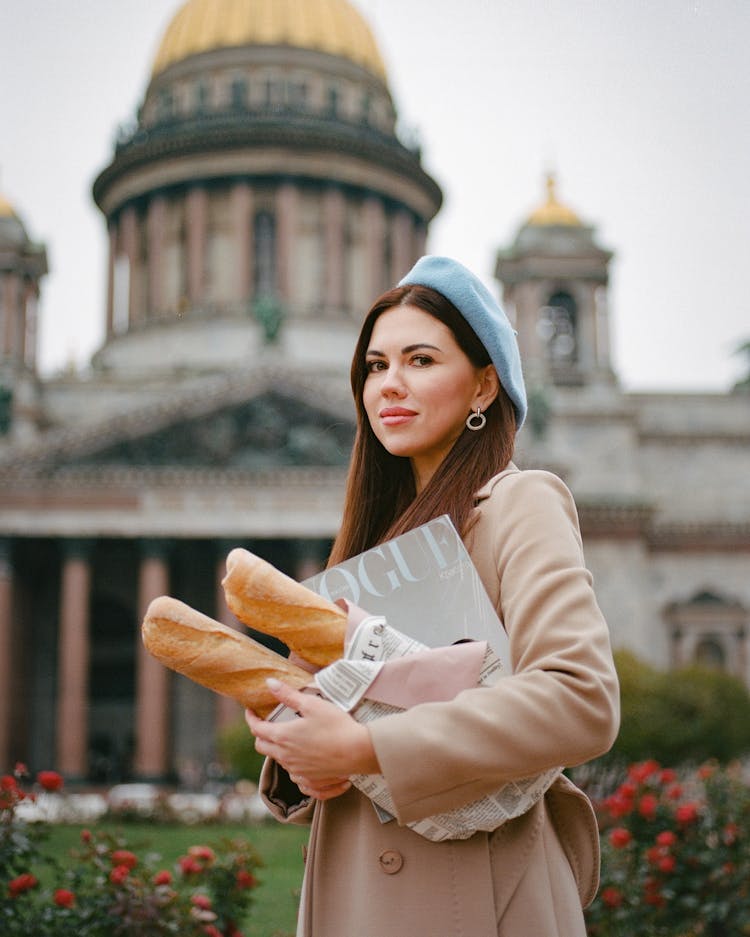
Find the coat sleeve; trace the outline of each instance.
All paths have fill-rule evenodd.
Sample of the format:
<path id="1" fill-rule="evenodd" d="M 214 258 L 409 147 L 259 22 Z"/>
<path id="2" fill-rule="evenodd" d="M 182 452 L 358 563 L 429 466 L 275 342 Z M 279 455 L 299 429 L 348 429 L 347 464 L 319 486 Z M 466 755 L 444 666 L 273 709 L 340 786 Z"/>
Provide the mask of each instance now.
<path id="1" fill-rule="evenodd" d="M 302 794 L 281 765 L 272 759 L 266 758 L 263 765 L 259 781 L 259 792 L 263 801 L 275 819 L 283 823 L 305 825 L 311 823 L 315 800 Z"/>
<path id="2" fill-rule="evenodd" d="M 594 596 L 591 575 L 585 567 L 575 506 L 570 492 L 556 476 L 545 472 L 517 472 L 503 479 L 481 505 L 471 550 L 491 595 L 498 596 L 498 610 L 508 632 L 514 673 L 501 679 L 495 686 L 465 690 L 450 702 L 421 704 L 403 713 L 386 716 L 369 725 L 375 750 L 401 823 L 413 821 L 467 804 L 512 780 L 531 776 L 551 767 L 580 764 L 611 748 L 619 725 L 619 693 L 606 624 Z"/>

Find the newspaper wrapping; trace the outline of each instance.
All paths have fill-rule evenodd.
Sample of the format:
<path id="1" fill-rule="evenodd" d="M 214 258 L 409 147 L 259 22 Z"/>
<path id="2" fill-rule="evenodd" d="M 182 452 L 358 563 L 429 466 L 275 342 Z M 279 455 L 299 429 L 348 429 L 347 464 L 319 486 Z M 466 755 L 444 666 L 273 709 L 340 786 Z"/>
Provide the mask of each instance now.
<path id="1" fill-rule="evenodd" d="M 345 656 L 317 673 L 313 682 L 324 696 L 354 717 L 361 724 L 394 712 L 403 711 L 403 707 L 367 698 L 367 693 L 389 660 L 405 657 L 428 649 L 425 645 L 389 626 L 383 617 L 371 616 L 359 624 L 347 644 Z M 430 840 L 466 839 L 478 831 L 493 831 L 507 821 L 524 813 L 540 800 L 563 769 L 555 768 L 534 776 L 507 783 L 492 794 L 445 813 L 407 824 L 413 831 Z M 382 822 L 394 819 L 395 809 L 385 779 L 380 775 L 358 775 L 351 778 L 352 783 L 372 801 Z M 503 665 L 491 647 L 483 641 L 485 650 L 476 685 L 490 686 L 503 676 Z"/>

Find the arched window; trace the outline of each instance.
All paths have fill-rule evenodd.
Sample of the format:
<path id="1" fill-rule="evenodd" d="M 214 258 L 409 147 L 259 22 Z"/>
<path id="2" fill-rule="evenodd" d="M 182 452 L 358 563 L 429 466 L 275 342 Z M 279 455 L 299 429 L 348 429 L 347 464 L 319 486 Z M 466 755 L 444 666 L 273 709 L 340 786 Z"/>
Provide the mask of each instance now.
<path id="1" fill-rule="evenodd" d="M 552 365 L 564 366 L 573 364 L 577 359 L 577 305 L 575 299 L 566 291 L 557 291 L 550 296 L 546 304 L 540 311 L 537 329 L 546 346 L 547 355 Z"/>
<path id="2" fill-rule="evenodd" d="M 713 637 L 705 637 L 697 642 L 694 653 L 694 662 L 698 665 L 724 671 L 726 668 L 726 654 L 721 642 Z"/>
<path id="3" fill-rule="evenodd" d="M 717 668 L 746 680 L 746 668 L 750 653 L 749 633 L 750 615 L 742 604 L 708 590 L 696 592 L 688 601 L 675 602 L 665 607 L 664 618 L 670 630 L 672 663 L 676 666 L 695 664 Z"/>
<path id="4" fill-rule="evenodd" d="M 242 76 L 237 76 L 232 79 L 231 86 L 231 107 L 236 110 L 241 110 L 247 108 L 248 96 L 248 83 L 246 78 Z"/>
<path id="5" fill-rule="evenodd" d="M 327 90 L 327 115 L 334 118 L 338 117 L 339 103 L 339 93 L 338 88 L 334 86 L 330 86 Z"/>
<path id="6" fill-rule="evenodd" d="M 208 109 L 209 99 L 209 89 L 207 83 L 201 79 L 195 86 L 195 101 L 196 111 L 199 113 L 203 113 Z"/>
<path id="7" fill-rule="evenodd" d="M 254 217 L 254 294 L 256 298 L 264 296 L 273 296 L 277 293 L 276 284 L 276 226 L 275 219 L 272 213 L 268 211 L 259 211 Z"/>

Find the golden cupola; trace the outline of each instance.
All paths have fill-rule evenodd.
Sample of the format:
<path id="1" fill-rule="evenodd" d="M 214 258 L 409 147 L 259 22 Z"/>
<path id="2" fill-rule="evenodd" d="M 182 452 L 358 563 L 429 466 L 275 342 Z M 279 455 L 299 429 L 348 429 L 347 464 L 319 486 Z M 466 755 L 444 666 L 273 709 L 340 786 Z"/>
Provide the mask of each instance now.
<path id="1" fill-rule="evenodd" d="M 93 197 L 107 219 L 110 245 L 106 346 L 97 362 L 116 369 L 117 348 L 132 344 L 129 362 L 152 360 L 145 338 L 159 334 L 157 360 L 175 368 L 234 367 L 288 340 L 294 356 L 322 355 L 343 360 L 342 349 L 373 298 L 398 281 L 424 251 L 428 225 L 442 204 L 442 190 L 422 166 L 420 148 L 399 138 L 384 63 L 370 27 L 352 2 L 345 0 L 189 0 L 176 10 L 155 49 L 148 85 L 134 122 L 120 131 L 111 162 L 94 181 Z"/>
<path id="2" fill-rule="evenodd" d="M 565 226 L 579 227 L 583 224 L 577 214 L 570 208 L 558 200 L 556 189 L 556 176 L 551 172 L 546 175 L 546 200 L 534 210 L 527 219 L 526 224 L 536 226 Z"/>
<path id="3" fill-rule="evenodd" d="M 386 73 L 384 64 L 369 26 L 355 8 L 345 0 L 242 0 L 189 0 L 176 13 L 165 32 L 153 61 L 152 75 L 156 75 L 178 62 L 195 55 L 219 49 L 249 46 L 286 46 L 313 50 L 349 59 L 385 81 Z"/>

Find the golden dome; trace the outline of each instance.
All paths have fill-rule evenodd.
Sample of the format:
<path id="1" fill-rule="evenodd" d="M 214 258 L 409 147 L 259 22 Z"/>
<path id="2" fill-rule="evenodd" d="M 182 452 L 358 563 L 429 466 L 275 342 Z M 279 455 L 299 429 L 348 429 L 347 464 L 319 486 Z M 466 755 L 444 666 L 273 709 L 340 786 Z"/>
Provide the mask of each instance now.
<path id="1" fill-rule="evenodd" d="M 369 27 L 359 12 L 346 0 L 188 0 L 177 12 L 165 32 L 153 63 L 152 75 L 156 75 L 175 63 L 193 55 L 220 48 L 250 45 L 285 45 L 317 50 L 349 59 L 386 81 L 385 67 Z"/>
<path id="2" fill-rule="evenodd" d="M 530 214 L 527 220 L 526 225 L 543 226 L 582 226 L 581 220 L 573 210 L 558 201 L 556 195 L 556 180 L 553 173 L 548 173 L 546 179 L 547 198 L 545 202 Z"/>
<path id="3" fill-rule="evenodd" d="M 0 217 L 17 217 L 15 210 L 9 201 L 0 192 Z"/>

